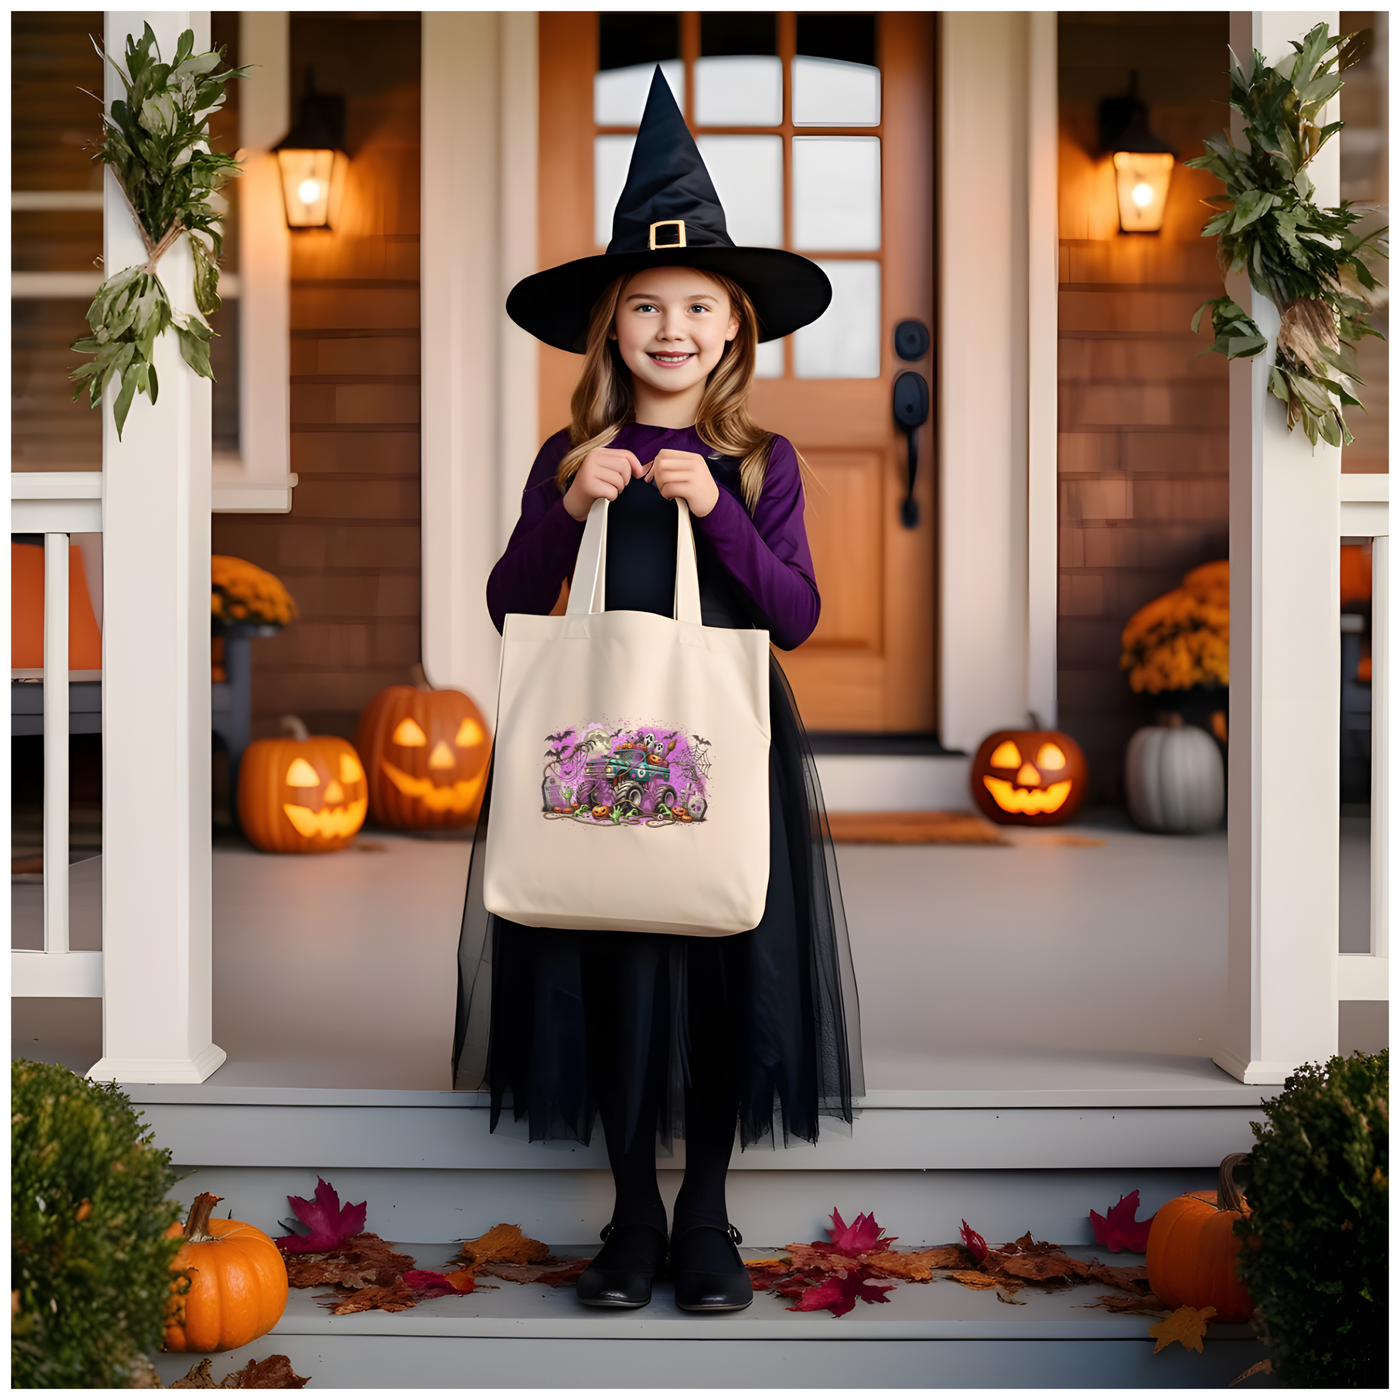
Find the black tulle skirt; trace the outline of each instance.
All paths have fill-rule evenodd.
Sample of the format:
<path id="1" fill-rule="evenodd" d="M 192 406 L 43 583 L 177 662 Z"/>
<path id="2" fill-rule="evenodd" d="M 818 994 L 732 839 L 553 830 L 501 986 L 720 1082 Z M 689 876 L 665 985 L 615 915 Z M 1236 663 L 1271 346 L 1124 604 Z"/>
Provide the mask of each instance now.
<path id="1" fill-rule="evenodd" d="M 504 1111 L 528 1123 L 529 1138 L 589 1141 L 596 1113 L 598 1075 L 623 1094 L 630 1128 L 645 1104 L 658 1104 L 656 1129 L 663 1143 L 682 1135 L 694 1020 L 714 1011 L 727 1028 L 729 1061 L 738 1092 L 740 1143 L 817 1139 L 820 1116 L 852 1122 L 852 1099 L 863 1094 L 858 999 L 835 859 L 814 760 L 786 679 L 775 660 L 771 675 L 770 876 L 765 913 L 757 928 L 725 938 L 530 928 L 492 915 L 483 906 L 484 857 L 489 831 L 490 779 L 472 854 L 460 943 L 453 1082 L 458 1089 L 490 1089 L 493 1131 Z"/>

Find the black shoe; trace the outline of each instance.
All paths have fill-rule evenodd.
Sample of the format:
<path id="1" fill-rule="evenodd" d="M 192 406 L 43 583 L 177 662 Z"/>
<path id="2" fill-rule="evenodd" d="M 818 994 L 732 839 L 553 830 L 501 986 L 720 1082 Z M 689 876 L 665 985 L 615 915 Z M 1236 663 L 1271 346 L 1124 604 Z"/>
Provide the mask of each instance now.
<path id="1" fill-rule="evenodd" d="M 754 1299 L 751 1280 L 736 1246 L 743 1241 L 739 1233 L 731 1224 L 722 1230 L 716 1226 L 701 1225 L 690 1227 L 672 1238 L 671 1267 L 677 1307 L 689 1311 L 737 1311 L 748 1307 Z M 722 1243 L 720 1253 L 727 1252 L 732 1262 L 731 1267 L 715 1269 L 715 1246 Z M 702 1247 L 705 1257 L 701 1268 L 696 1258 L 697 1246 Z"/>
<path id="2" fill-rule="evenodd" d="M 655 1226 L 639 1223 L 605 1226 L 599 1237 L 605 1242 L 604 1248 L 578 1278 L 576 1288 L 579 1301 L 587 1306 L 611 1308 L 640 1308 L 650 1303 L 653 1279 L 665 1261 L 668 1241 L 664 1232 Z M 622 1252 L 615 1247 L 624 1243 L 633 1257 L 626 1267 L 611 1267 L 609 1259 L 609 1242 L 614 1243 L 613 1257 Z M 634 1262 L 639 1256 L 650 1260 L 640 1265 Z"/>

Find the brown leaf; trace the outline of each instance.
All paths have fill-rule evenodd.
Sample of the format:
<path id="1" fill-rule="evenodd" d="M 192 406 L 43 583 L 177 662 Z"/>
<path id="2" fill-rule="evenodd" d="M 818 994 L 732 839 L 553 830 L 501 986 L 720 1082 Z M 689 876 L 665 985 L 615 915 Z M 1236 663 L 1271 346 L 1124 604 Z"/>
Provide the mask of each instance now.
<path id="1" fill-rule="evenodd" d="M 191 1367 L 186 1375 L 171 1383 L 168 1388 L 219 1388 L 217 1383 L 212 1379 L 212 1363 L 211 1358 L 206 1357 Z"/>
<path id="2" fill-rule="evenodd" d="M 501 1262 L 490 1262 L 480 1266 L 480 1271 L 490 1276 L 523 1284 L 542 1282 L 556 1287 L 574 1283 L 592 1260 L 585 1258 L 560 1260 L 550 1257 L 538 1264 L 520 1264 Z M 471 1269 L 463 1269 L 462 1273 L 470 1273 Z"/>
<path id="3" fill-rule="evenodd" d="M 996 1289 L 1002 1285 L 997 1279 L 977 1270 L 952 1270 L 941 1275 L 967 1288 L 979 1291 Z"/>
<path id="4" fill-rule="evenodd" d="M 842 1255 L 819 1246 L 795 1243 L 784 1246 L 784 1252 L 791 1256 L 792 1266 L 799 1269 L 817 1269 L 830 1272 L 860 1268 L 864 1261 Z"/>
<path id="5" fill-rule="evenodd" d="M 1179 1307 L 1167 1318 L 1149 1328 L 1149 1334 L 1155 1338 L 1154 1355 L 1175 1341 L 1180 1342 L 1186 1349 L 1201 1353 L 1209 1319 L 1216 1314 L 1216 1309 L 1209 1305 L 1200 1310 L 1187 1306 Z"/>
<path id="6" fill-rule="evenodd" d="M 390 1287 L 395 1278 L 414 1269 L 417 1265 L 412 1257 L 395 1251 L 389 1243 L 372 1233 L 363 1233 L 350 1238 L 338 1249 L 322 1253 L 285 1256 L 289 1286 L 299 1288 L 326 1285 L 342 1285 L 352 1288 L 371 1286 Z"/>
<path id="7" fill-rule="evenodd" d="M 1269 1357 L 1255 1363 L 1229 1383 L 1229 1387 L 1234 1387 L 1255 1374 L 1273 1375 L 1272 1361 Z"/>
<path id="8" fill-rule="evenodd" d="M 251 1359 L 240 1369 L 229 1374 L 221 1383 L 221 1388 L 304 1388 L 310 1378 L 297 1376 L 293 1370 L 288 1355 L 274 1354 L 261 1361 Z"/>
<path id="9" fill-rule="evenodd" d="M 519 1226 L 501 1223 L 474 1239 L 463 1241 L 458 1256 L 462 1263 L 474 1269 L 491 1262 L 522 1264 L 540 1263 L 549 1256 L 548 1246 L 525 1236 Z"/>
<path id="10" fill-rule="evenodd" d="M 411 1287 L 399 1276 L 390 1286 L 374 1286 L 362 1288 L 349 1293 L 339 1292 L 316 1296 L 316 1301 L 326 1302 L 334 1315 L 345 1315 L 371 1310 L 381 1310 L 392 1313 L 416 1307 L 418 1300 Z"/>
<path id="11" fill-rule="evenodd" d="M 1045 1282 L 1053 1280 L 1087 1278 L 1090 1274 L 1090 1265 L 1082 1261 L 1060 1253 L 1040 1253 L 1036 1252 L 1011 1256 L 1002 1260 L 997 1271 L 1013 1277 L 1035 1282 Z M 991 1259 L 990 1253 L 984 1265 L 984 1270 Z"/>
<path id="12" fill-rule="evenodd" d="M 885 1275 L 918 1281 L 928 1281 L 935 1270 L 964 1268 L 971 1263 L 971 1254 L 961 1246 L 948 1245 L 925 1250 L 904 1252 L 888 1251 L 869 1254 L 861 1262 Z"/>
<path id="13" fill-rule="evenodd" d="M 1144 1266 L 1115 1266 L 1103 1264 L 1094 1259 L 1091 1263 L 1087 1277 L 1092 1281 L 1111 1285 L 1117 1287 L 1130 1287 L 1141 1284 L 1145 1287 L 1147 1272 Z"/>
<path id="14" fill-rule="evenodd" d="M 1102 1307 L 1114 1313 L 1149 1314 L 1167 1315 L 1169 1310 L 1154 1294 L 1130 1294 L 1100 1295 L 1094 1303 L 1077 1305 L 1085 1308 Z"/>
<path id="15" fill-rule="evenodd" d="M 1315 374 L 1331 378 L 1337 373 L 1325 362 L 1324 353 L 1335 354 L 1339 348 L 1339 330 L 1331 308 L 1319 298 L 1299 298 L 1289 303 L 1282 313 L 1277 340 L 1278 347 L 1291 353 Z"/>
<path id="16" fill-rule="evenodd" d="M 1025 1305 L 1025 1301 L 1018 1298 L 1014 1295 L 1020 1289 L 1005 1284 L 997 1286 L 996 1295 L 999 1301 L 1007 1304 L 1020 1305 Z"/>

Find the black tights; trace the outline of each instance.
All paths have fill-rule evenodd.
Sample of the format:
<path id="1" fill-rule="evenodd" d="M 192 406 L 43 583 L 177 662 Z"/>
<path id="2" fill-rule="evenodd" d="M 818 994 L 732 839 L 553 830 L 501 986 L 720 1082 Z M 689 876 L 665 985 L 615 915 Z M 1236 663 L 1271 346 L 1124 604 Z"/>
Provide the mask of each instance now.
<path id="1" fill-rule="evenodd" d="M 647 940 L 650 956 L 630 962 L 646 985 L 622 989 L 615 984 L 616 963 L 610 958 L 585 971 L 585 991 L 589 1005 L 589 1061 L 616 1190 L 613 1225 L 644 1223 L 666 1231 L 666 1214 L 656 1181 L 655 1136 L 667 1068 L 669 1033 L 669 952 L 663 940 Z M 688 1080 L 685 1101 L 686 1171 L 674 1210 L 674 1235 L 701 1224 L 724 1228 L 728 1223 L 725 1186 L 736 1127 L 738 1098 L 734 1072 L 734 1033 L 726 1008 L 724 973 L 718 949 L 698 940 L 687 950 Z M 620 1020 L 613 1012 L 616 997 L 648 996 L 653 1009 L 648 1046 L 621 1044 L 617 1030 Z M 626 1074 L 642 1075 L 637 1091 L 629 1095 Z M 639 1106 L 634 1121 L 626 1121 L 628 1100 Z M 630 1252 L 619 1237 L 608 1253 Z M 609 1260 L 616 1267 L 627 1267 L 627 1260 Z M 639 1240 L 633 1248 L 645 1251 L 646 1242 Z"/>

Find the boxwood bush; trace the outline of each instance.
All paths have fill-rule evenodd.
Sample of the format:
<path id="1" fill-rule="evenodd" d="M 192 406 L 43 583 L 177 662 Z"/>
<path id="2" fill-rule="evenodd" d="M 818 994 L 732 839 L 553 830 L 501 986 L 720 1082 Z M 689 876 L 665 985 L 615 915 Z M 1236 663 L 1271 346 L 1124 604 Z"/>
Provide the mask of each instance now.
<path id="1" fill-rule="evenodd" d="M 1235 1227 L 1244 1240 L 1237 1271 L 1258 1306 L 1258 1321 L 1272 1350 L 1274 1371 L 1292 1387 L 1386 1387 L 1388 1369 L 1388 1051 L 1374 1056 L 1332 1057 L 1325 1066 L 1307 1064 L 1286 1080 L 1282 1094 L 1264 1104 L 1268 1125 L 1252 1124 L 1255 1136 L 1247 1198 L 1253 1213 Z"/>
<path id="2" fill-rule="evenodd" d="M 165 1197 L 175 1180 L 167 1150 L 160 1149 L 116 1084 L 97 1085 L 62 1067 L 18 1059 L 12 1062 L 12 1387 L 120 1387 L 150 1373 L 145 1355 L 161 1345 L 163 1309 L 170 1290 L 170 1265 L 181 1241 L 163 1238 L 180 1209 Z"/>

